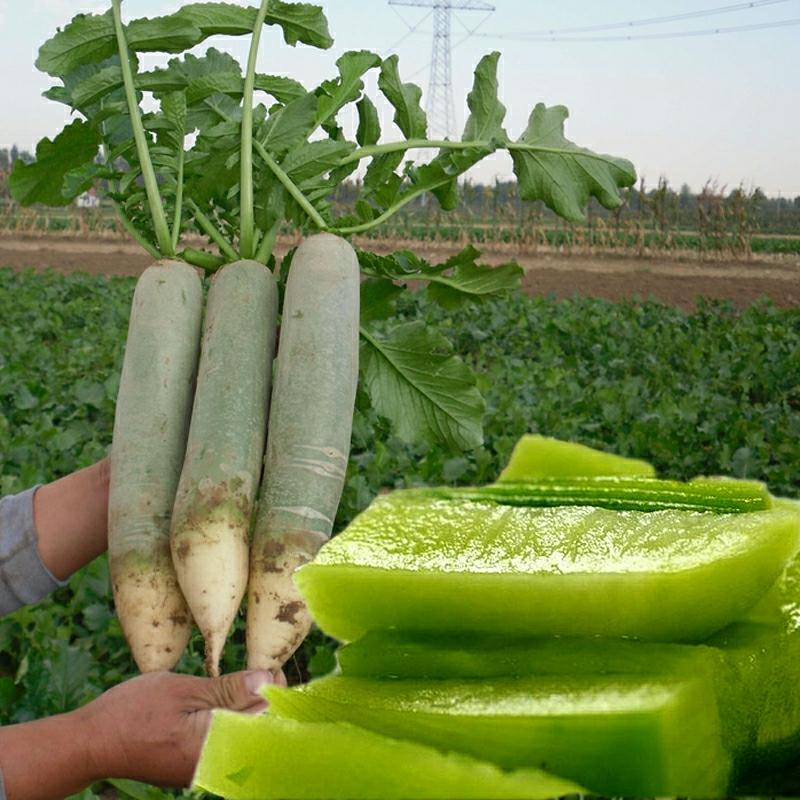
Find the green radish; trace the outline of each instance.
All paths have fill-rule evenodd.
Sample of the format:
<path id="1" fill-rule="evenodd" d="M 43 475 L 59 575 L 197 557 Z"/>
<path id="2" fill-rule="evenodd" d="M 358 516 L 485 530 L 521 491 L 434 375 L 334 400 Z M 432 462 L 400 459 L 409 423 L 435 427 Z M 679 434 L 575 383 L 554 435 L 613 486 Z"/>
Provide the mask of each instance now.
<path id="1" fill-rule="evenodd" d="M 170 519 L 186 444 L 197 365 L 202 314 L 202 285 L 195 269 L 181 262 L 162 261 L 148 268 L 139 279 L 133 299 L 128 336 L 116 408 L 111 459 L 109 507 L 109 562 L 117 613 L 135 659 L 142 672 L 172 669 L 177 663 L 190 637 L 191 619 L 173 567 L 169 544 Z"/>
<path id="2" fill-rule="evenodd" d="M 653 466 L 645 461 L 628 458 L 574 443 L 534 434 L 528 434 L 521 437 L 515 446 L 508 464 L 500 474 L 498 482 L 524 483 L 547 479 L 598 476 L 645 477 L 654 478 L 656 474 Z"/>
<path id="3" fill-rule="evenodd" d="M 379 497 L 297 574 L 296 581 L 318 625 L 330 636 L 351 642 L 373 629 L 391 629 L 438 634 L 462 632 L 528 637 L 565 636 L 629 637 L 662 642 L 699 641 L 737 620 L 768 592 L 800 545 L 800 514 L 796 507 L 775 500 L 771 509 L 744 513 L 722 513 L 670 509 L 651 511 L 617 511 L 585 505 L 537 508 L 438 498 L 425 489 L 410 489 Z"/>
<path id="4" fill-rule="evenodd" d="M 206 671 L 212 675 L 219 675 L 218 663 L 228 633 L 245 592 L 248 573 L 250 522 L 261 473 L 277 321 L 277 289 L 272 273 L 263 265 L 254 261 L 241 261 L 228 265 L 215 275 L 209 292 L 199 370 L 187 448 L 173 512 L 171 534 L 172 558 L 184 596 L 206 643 Z"/>
<path id="5" fill-rule="evenodd" d="M 359 297 L 359 269 L 356 254 L 346 241 L 327 233 L 307 238 L 294 255 L 286 288 L 265 459 L 265 469 L 252 545 L 248 594 L 247 644 L 249 669 L 278 670 L 293 653 L 310 629 L 311 619 L 304 601 L 293 581 L 294 570 L 311 560 L 330 536 L 346 475 L 358 374 Z"/>
<path id="6" fill-rule="evenodd" d="M 535 769 L 504 771 L 492 764 L 452 752 L 445 752 L 409 741 L 391 738 L 345 723 L 299 722 L 269 714 L 250 715 L 218 710 L 213 715 L 211 727 L 194 778 L 193 787 L 233 800 L 373 800 L 378 797 L 384 800 L 462 800 L 554 798 L 587 793 L 573 783 Z"/>

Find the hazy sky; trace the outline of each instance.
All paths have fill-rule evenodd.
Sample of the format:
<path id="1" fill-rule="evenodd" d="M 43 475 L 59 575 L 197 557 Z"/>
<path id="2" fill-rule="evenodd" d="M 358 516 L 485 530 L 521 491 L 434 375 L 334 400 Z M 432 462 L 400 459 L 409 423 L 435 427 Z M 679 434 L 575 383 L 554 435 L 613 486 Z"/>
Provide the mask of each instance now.
<path id="1" fill-rule="evenodd" d="M 566 135 L 578 144 L 631 159 L 650 184 L 664 174 L 674 186 L 686 182 L 696 189 L 710 179 L 731 187 L 740 183 L 761 186 L 769 194 L 800 196 L 800 25 L 742 33 L 679 39 L 612 42 L 521 42 L 484 35 L 605 23 L 702 10 L 732 4 L 733 0 L 603 0 L 492 0 L 498 9 L 479 30 L 484 36 L 464 40 L 465 25 L 476 25 L 484 15 L 479 12 L 460 12 L 453 20 L 453 64 L 453 80 L 459 131 L 462 127 L 473 67 L 482 54 L 496 48 L 503 53 L 500 71 L 501 97 L 508 109 L 506 128 L 515 138 L 523 130 L 534 103 L 567 104 L 571 113 Z M 39 45 L 75 13 L 105 10 L 109 2 L 60 0 L 0 0 L 0 97 L 0 147 L 16 143 L 29 150 L 41 136 L 54 136 L 67 118 L 67 109 L 40 96 L 53 81 L 33 67 Z M 334 61 L 343 50 L 369 48 L 383 55 L 427 13 L 418 8 L 391 9 L 385 0 L 327 0 L 324 5 L 336 43 L 331 51 L 285 47 L 275 28 L 264 36 L 258 71 L 290 74 L 310 86 L 336 74 Z M 698 30 L 800 18 L 800 0 L 786 0 L 754 9 L 630 30 L 634 33 Z M 427 88 L 431 24 L 430 18 L 398 46 L 402 74 Z M 168 13 L 180 4 L 175 0 L 126 0 L 123 6 L 127 18 Z M 476 180 L 510 176 L 510 161 L 499 155 L 478 169 Z M 202 53 L 210 44 L 245 59 L 246 39 L 215 38 L 197 48 Z M 143 60 L 148 68 L 159 63 L 157 55 Z M 390 127 L 390 112 L 383 108 L 384 127 Z M 367 83 L 374 95 L 375 78 Z"/>

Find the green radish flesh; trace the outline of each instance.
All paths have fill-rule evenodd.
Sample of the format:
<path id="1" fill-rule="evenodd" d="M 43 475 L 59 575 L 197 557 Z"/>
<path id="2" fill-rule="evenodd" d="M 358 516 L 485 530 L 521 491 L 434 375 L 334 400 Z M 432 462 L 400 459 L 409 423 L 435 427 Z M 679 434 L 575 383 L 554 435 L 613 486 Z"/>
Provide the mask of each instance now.
<path id="1" fill-rule="evenodd" d="M 590 506 L 615 510 L 653 511 L 673 508 L 697 511 L 712 511 L 720 513 L 732 513 L 764 510 L 771 507 L 771 499 L 764 484 L 753 481 L 725 480 L 713 478 L 698 478 L 688 482 L 643 478 L 601 477 L 546 479 L 519 484 L 505 483 L 474 487 L 437 487 L 407 490 L 406 497 L 425 497 L 457 500 L 462 499 L 505 505 L 531 507 Z"/>
<path id="2" fill-rule="evenodd" d="M 242 261 L 227 265 L 213 277 L 208 299 L 198 376 L 187 446 L 172 517 L 171 544 L 173 561 L 187 604 L 206 641 L 206 671 L 218 676 L 220 655 L 247 586 L 250 523 L 261 472 L 277 321 L 277 288 L 270 270 L 256 261 Z"/>
<path id="3" fill-rule="evenodd" d="M 800 530 L 798 509 L 778 504 L 770 510 L 739 514 L 668 510 L 650 512 L 614 511 L 594 507 L 532 508 L 430 498 L 412 491 L 398 491 L 379 498 L 321 551 L 315 561 L 299 570 L 296 580 L 318 624 L 330 635 L 349 642 L 374 629 L 453 632 L 470 631 L 517 636 L 578 636 L 631 637 L 654 641 L 699 641 L 741 617 L 768 591 L 797 549 Z"/>
<path id="4" fill-rule="evenodd" d="M 271 714 L 251 716 L 216 710 L 194 779 L 194 787 L 234 800 L 430 800 L 508 799 L 530 800 L 585 793 L 577 785 L 534 769 L 505 772 L 494 765 L 452 752 L 447 753 L 415 743 L 393 739 L 344 723 L 304 723 L 278 718 Z"/>
<path id="5" fill-rule="evenodd" d="M 749 613 L 745 619 L 722 630 L 700 645 L 661 644 L 616 640 L 553 638 L 549 639 L 514 639 L 493 635 L 416 636 L 396 631 L 374 631 L 338 652 L 338 660 L 344 676 L 438 681 L 451 679 L 492 680 L 508 676 L 525 677 L 592 676 L 601 681 L 612 675 L 638 676 L 642 681 L 668 677 L 678 680 L 702 679 L 707 683 L 706 698 L 715 698 L 720 721 L 722 745 L 732 757 L 736 779 L 753 780 L 753 776 L 777 770 L 796 760 L 800 738 L 800 699 L 795 688 L 800 684 L 800 557 L 794 558 L 765 601 Z"/>
<path id="6" fill-rule="evenodd" d="M 117 614 L 140 671 L 170 670 L 177 663 L 189 639 L 192 622 L 173 567 L 169 543 L 170 519 L 186 445 L 198 357 L 202 311 L 202 285 L 195 269 L 181 262 L 160 262 L 144 271 L 136 286 L 115 414 L 111 460 L 109 503 L 109 562 Z"/>
<path id="7" fill-rule="evenodd" d="M 278 670 L 292 654 L 310 629 L 311 619 L 292 578 L 296 569 L 312 559 L 331 533 L 346 474 L 358 375 L 359 269 L 355 252 L 346 241 L 327 233 L 307 238 L 295 253 L 287 280 L 271 406 L 262 486 L 252 545 L 248 594 L 247 631 L 248 666 L 252 669 Z"/>
<path id="8" fill-rule="evenodd" d="M 306 722 L 347 722 L 386 735 L 481 758 L 507 769 L 541 768 L 585 786 L 592 793 L 607 796 L 722 796 L 730 780 L 730 759 L 721 747 L 719 722 L 714 702 L 708 703 L 705 682 L 681 677 L 626 675 L 599 675 L 463 680 L 376 680 L 342 677 L 324 678 L 290 690 L 271 687 L 267 690 L 271 714 Z"/>
<path id="9" fill-rule="evenodd" d="M 578 444 L 539 435 L 530 434 L 521 437 L 515 446 L 508 464 L 499 477 L 498 482 L 520 483 L 544 479 L 598 476 L 642 477 L 655 477 L 655 468 L 645 461 L 623 457 Z"/>

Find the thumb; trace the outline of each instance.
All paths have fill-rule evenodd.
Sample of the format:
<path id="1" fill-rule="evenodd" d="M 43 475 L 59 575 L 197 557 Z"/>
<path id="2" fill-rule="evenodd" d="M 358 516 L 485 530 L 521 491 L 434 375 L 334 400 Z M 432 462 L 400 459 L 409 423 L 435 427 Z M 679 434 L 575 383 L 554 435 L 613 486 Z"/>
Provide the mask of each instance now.
<path id="1" fill-rule="evenodd" d="M 266 704 L 260 692 L 261 687 L 277 682 L 275 676 L 271 673 L 264 671 L 245 671 L 226 675 L 208 681 L 208 696 L 209 708 L 222 708 L 235 711 L 260 711 L 266 709 Z"/>

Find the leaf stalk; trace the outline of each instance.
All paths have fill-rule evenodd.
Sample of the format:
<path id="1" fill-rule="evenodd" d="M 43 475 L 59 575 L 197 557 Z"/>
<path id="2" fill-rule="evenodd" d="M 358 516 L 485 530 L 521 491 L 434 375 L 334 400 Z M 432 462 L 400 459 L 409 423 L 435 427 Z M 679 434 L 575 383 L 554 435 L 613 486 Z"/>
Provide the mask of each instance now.
<path id="1" fill-rule="evenodd" d="M 240 257 L 227 241 L 223 235 L 200 209 L 195 202 L 190 200 L 189 205 L 196 221 L 206 234 L 219 248 L 222 254 L 231 261 L 237 261 Z"/>
<path id="2" fill-rule="evenodd" d="M 251 40 L 243 91 L 240 164 L 240 234 L 239 247 L 242 258 L 252 258 L 255 250 L 255 240 L 253 173 L 253 99 L 258 50 L 270 0 L 262 0 L 256 20 Z"/>
<path id="3" fill-rule="evenodd" d="M 121 0 L 112 0 L 113 18 L 128 109 L 146 194 L 159 249 L 164 257 L 173 257 L 175 252 L 159 191 L 158 184 L 149 151 L 145 132 L 141 116 L 130 60 L 130 54 L 121 17 Z"/>
<path id="4" fill-rule="evenodd" d="M 326 230 L 328 226 L 324 219 L 305 196 L 300 189 L 270 155 L 261 143 L 256 141 L 255 146 L 256 151 L 267 166 L 314 223 L 320 230 Z"/>

